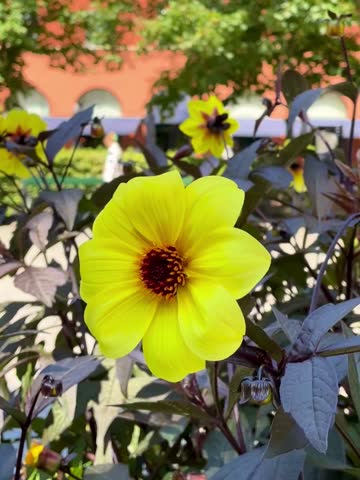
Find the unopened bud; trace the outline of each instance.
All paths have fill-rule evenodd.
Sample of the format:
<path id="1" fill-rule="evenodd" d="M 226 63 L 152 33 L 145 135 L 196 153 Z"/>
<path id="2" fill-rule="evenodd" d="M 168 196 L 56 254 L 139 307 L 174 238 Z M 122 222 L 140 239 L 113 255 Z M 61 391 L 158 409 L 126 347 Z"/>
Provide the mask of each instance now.
<path id="1" fill-rule="evenodd" d="M 193 150 L 191 146 L 191 145 L 186 144 L 179 148 L 175 154 L 174 153 L 173 160 L 175 160 L 176 161 L 189 156 L 192 154 Z"/>
<path id="2" fill-rule="evenodd" d="M 58 397 L 62 395 L 63 391 L 63 386 L 61 381 L 56 380 L 50 375 L 45 375 L 42 381 L 41 388 L 40 387 L 41 392 L 44 397 Z"/>
<path id="3" fill-rule="evenodd" d="M 266 379 L 260 379 L 262 380 L 256 379 L 258 380 L 254 380 L 251 384 L 251 397 L 253 401 L 260 404 L 267 403 L 271 400 L 271 396 L 272 392 L 270 381 Z"/>
<path id="4" fill-rule="evenodd" d="M 345 26 L 344 28 L 344 23 L 338 20 L 334 22 L 329 22 L 327 26 L 327 35 L 328 35 L 332 37 L 342 37 L 344 34 Z"/>
<path id="5" fill-rule="evenodd" d="M 61 465 L 62 459 L 61 455 L 45 447 L 37 442 L 32 442 L 31 446 L 26 455 L 25 460 L 25 465 L 28 466 L 40 469 L 48 473 L 56 473 Z"/>
<path id="6" fill-rule="evenodd" d="M 251 385 L 253 381 L 253 377 L 245 377 L 242 381 L 240 385 L 240 403 L 246 403 L 251 397 Z"/>
<path id="7" fill-rule="evenodd" d="M 100 138 L 104 137 L 105 132 L 102 124 L 100 119 L 97 117 L 95 117 L 92 122 L 91 127 L 91 137 L 96 138 Z"/>

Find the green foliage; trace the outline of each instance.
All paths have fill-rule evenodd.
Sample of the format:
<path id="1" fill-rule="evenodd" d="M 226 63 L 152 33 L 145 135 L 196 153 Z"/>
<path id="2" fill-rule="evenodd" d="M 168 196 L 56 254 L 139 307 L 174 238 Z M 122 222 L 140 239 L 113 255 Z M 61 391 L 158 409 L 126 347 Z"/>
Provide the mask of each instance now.
<path id="1" fill-rule="evenodd" d="M 273 88 L 273 80 L 264 76 L 259 84 L 258 75 L 262 73 L 264 63 L 269 64 L 274 74 L 279 64 L 286 68 L 296 68 L 302 65 L 306 70 L 306 76 L 310 84 L 319 83 L 321 76 L 325 73 L 331 75 L 342 75 L 341 55 L 337 38 L 331 38 L 327 35 L 328 9 L 338 13 L 353 13 L 353 19 L 346 19 L 347 23 L 356 23 L 356 0 L 345 0 L 341 4 L 336 0 L 302 0 L 273 2 L 269 0 L 250 2 L 242 2 L 235 0 L 224 2 L 204 0 L 186 0 L 180 1 L 170 0 L 157 17 L 146 22 L 143 31 L 143 50 L 151 49 L 179 52 L 184 56 L 186 61 L 180 68 L 175 78 L 172 71 L 164 71 L 156 86 L 165 87 L 165 94 L 155 98 L 155 102 L 167 106 L 169 102 L 179 100 L 184 92 L 191 95 L 213 91 L 217 85 L 230 85 L 233 89 L 232 100 L 252 88 L 257 88 L 260 94 L 267 88 Z M 349 50 L 357 51 L 355 39 L 348 39 Z M 353 69 L 359 74 L 359 63 L 354 61 Z M 318 68 L 319 64 L 323 69 L 322 73 Z"/>
<path id="2" fill-rule="evenodd" d="M 126 159 L 136 162 L 135 172 L 91 188 L 74 188 L 63 181 L 64 172 L 84 178 L 100 176 L 106 151 L 78 149 L 74 155 L 63 147 L 70 140 L 77 144 L 84 124 L 91 122 L 91 111 L 84 112 L 61 125 L 56 131 L 37 139 L 45 142 L 43 160 L 26 151 L 21 158 L 35 178 L 31 187 L 9 176 L 0 180 L 0 233 L 7 231 L 9 237 L 0 240 L 0 285 L 11 282 L 26 296 L 24 301 L 0 304 L 0 405 L 1 415 L 0 480 L 20 480 L 23 460 L 22 449 L 31 450 L 30 438 L 45 445 L 35 466 L 28 465 L 22 471 L 25 479 L 48 480 L 55 477 L 91 480 L 140 479 L 224 479 L 314 480 L 326 478 L 344 480 L 360 476 L 359 368 L 360 340 L 355 328 L 358 324 L 360 253 L 357 224 L 360 220 L 360 170 L 337 160 L 332 150 L 320 158 L 311 143 L 318 131 L 311 126 L 309 132 L 293 139 L 291 129 L 283 146 L 260 138 L 227 161 L 213 158 L 196 159 L 164 151 L 155 142 L 154 125 L 147 118 L 148 136 Z M 139 346 L 122 360 L 103 359 L 84 321 L 84 304 L 80 298 L 79 243 L 90 234 L 94 220 L 120 184 L 137 176 L 156 174 L 176 168 L 183 174 L 184 184 L 209 174 L 227 176 L 246 191 L 245 205 L 236 225 L 259 239 L 274 256 L 268 276 L 248 295 L 238 301 L 246 321 L 246 338 L 231 357 L 221 362 L 209 362 L 206 369 L 174 384 L 159 380 L 150 374 Z M 287 73 L 282 84 L 290 105 L 289 118 L 301 117 L 320 92 L 308 89 L 301 74 Z M 296 193 L 290 184 L 293 160 L 304 162 L 306 192 Z M 346 82 L 334 87 L 354 100 L 354 89 Z M 33 162 L 27 163 L 27 153 Z"/>
<path id="3" fill-rule="evenodd" d="M 28 52 L 49 55 L 52 65 L 62 68 L 70 66 L 78 70 L 83 70 L 89 58 L 96 62 L 103 61 L 110 67 L 117 68 L 121 62 L 120 52 L 124 49 L 122 42 L 123 34 L 133 29 L 133 18 L 130 14 L 137 10 L 139 6 L 137 2 L 108 0 L 104 3 L 98 0 L 91 0 L 88 7 L 75 11 L 72 0 L 59 0 L 41 1 L 31 0 L 24 2 L 20 0 L 14 0 L 10 2 L 0 2 L 0 44 L 2 53 L 0 61 L 0 87 L 8 87 L 13 92 L 24 89 L 27 85 L 23 76 L 24 59 L 23 55 Z"/>

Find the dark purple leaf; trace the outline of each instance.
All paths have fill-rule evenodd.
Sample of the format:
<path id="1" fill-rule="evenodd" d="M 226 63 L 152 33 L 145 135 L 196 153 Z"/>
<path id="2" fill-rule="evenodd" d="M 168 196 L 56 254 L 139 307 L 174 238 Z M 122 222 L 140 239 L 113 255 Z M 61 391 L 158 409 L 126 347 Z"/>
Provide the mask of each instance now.
<path id="1" fill-rule="evenodd" d="M 63 270 L 51 267 L 42 268 L 38 267 L 26 267 L 25 271 L 15 277 L 14 283 L 17 288 L 19 288 L 25 292 L 32 295 L 46 305 L 46 306 L 51 307 L 55 297 L 57 287 L 64 285 L 67 280 L 67 276 Z"/>
<path id="2" fill-rule="evenodd" d="M 303 113 L 306 113 L 313 103 L 323 94 L 324 90 L 323 88 L 318 88 L 316 89 L 308 90 L 297 95 L 294 99 L 291 105 L 289 114 L 288 121 L 289 130 L 291 131 L 294 122 L 297 117 Z"/>
<path id="3" fill-rule="evenodd" d="M 288 363 L 284 376 L 281 381 L 280 392 L 281 401 L 284 412 L 289 413 L 303 431 L 305 435 L 314 448 L 321 452 L 325 453 L 327 449 L 328 433 L 333 423 L 337 405 L 338 387 L 338 381 L 336 373 L 330 361 L 326 358 L 312 357 L 311 359 L 298 363 Z"/>
<path id="4" fill-rule="evenodd" d="M 47 244 L 49 231 L 53 223 L 53 213 L 50 211 L 44 211 L 32 217 L 27 223 L 26 227 L 29 231 L 29 235 L 30 239 L 33 243 L 40 251 L 44 250 Z"/>
<path id="5" fill-rule="evenodd" d="M 88 108 L 77 113 L 70 119 L 60 124 L 60 125 L 48 139 L 45 150 L 48 160 L 52 164 L 57 153 L 61 150 L 63 146 L 71 140 L 79 136 L 84 126 L 88 124 L 91 120 L 93 115 L 93 111 L 94 105 Z"/>
<path id="6" fill-rule="evenodd" d="M 85 193 L 78 189 L 69 189 L 56 192 L 50 191 L 46 191 L 41 193 L 40 198 L 49 204 L 52 205 L 56 212 L 63 220 L 68 230 L 72 230 L 74 225 L 78 207 L 80 201 L 84 194 Z"/>
<path id="7" fill-rule="evenodd" d="M 9 262 L 0 264 L 0 278 L 10 273 L 12 273 L 18 270 L 22 265 L 22 263 L 17 261 L 11 261 Z"/>
<path id="8" fill-rule="evenodd" d="M 26 402 L 25 410 L 28 412 L 33 398 L 39 390 L 43 380 L 46 375 L 53 377 L 56 382 L 61 382 L 63 393 L 73 386 L 78 384 L 84 380 L 97 369 L 100 364 L 100 360 L 93 356 L 80 356 L 82 357 L 66 358 L 44 368 L 40 373 L 32 385 L 30 394 Z M 41 395 L 36 405 L 34 412 L 34 417 L 50 404 L 54 402 L 55 398 L 53 397 L 46 398 Z"/>
<path id="9" fill-rule="evenodd" d="M 302 470 L 305 458 L 305 452 L 302 450 L 297 450 L 270 458 L 264 458 L 264 448 L 259 448 L 240 456 L 234 460 L 228 463 L 217 472 L 210 480 L 275 480 L 298 480 L 299 475 Z"/>

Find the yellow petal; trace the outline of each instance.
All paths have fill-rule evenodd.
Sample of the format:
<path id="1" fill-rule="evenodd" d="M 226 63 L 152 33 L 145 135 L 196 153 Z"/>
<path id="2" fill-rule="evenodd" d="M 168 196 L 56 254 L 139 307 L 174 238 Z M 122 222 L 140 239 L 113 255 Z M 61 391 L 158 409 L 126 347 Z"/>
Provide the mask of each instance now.
<path id="1" fill-rule="evenodd" d="M 179 129 L 184 133 L 189 136 L 192 137 L 192 136 L 201 135 L 204 130 L 205 129 L 201 126 L 204 124 L 204 120 L 194 120 L 191 118 L 187 118 L 183 123 L 179 125 Z"/>
<path id="2" fill-rule="evenodd" d="M 207 136 L 209 137 L 209 150 L 216 158 L 220 158 L 223 152 L 224 152 L 225 146 L 224 137 L 223 139 L 222 135 L 215 134 Z"/>
<path id="3" fill-rule="evenodd" d="M 187 282 L 186 286 L 178 291 L 179 321 L 180 330 L 187 345 L 194 354 L 206 360 L 221 360 L 227 358 L 239 348 L 245 333 L 245 322 L 241 311 L 233 297 L 222 286 L 198 280 L 192 280 Z"/>
<path id="4" fill-rule="evenodd" d="M 230 228 L 216 230 L 205 239 L 197 244 L 196 252 L 194 252 L 194 258 L 187 267 L 186 272 L 189 278 L 203 278 L 209 281 L 217 281 L 223 285 L 235 298 L 241 298 L 252 290 L 265 274 L 270 267 L 271 257 L 267 250 L 254 238 L 246 232 L 238 229 Z"/>
<path id="5" fill-rule="evenodd" d="M 202 113 L 208 113 L 208 107 L 206 102 L 202 100 L 190 100 L 187 105 L 189 114 L 191 118 L 198 119 L 203 119 Z"/>
<path id="6" fill-rule="evenodd" d="M 150 246 L 150 243 L 137 232 L 132 225 L 128 216 L 122 207 L 121 202 L 111 200 L 96 218 L 93 227 L 93 231 L 94 239 L 99 239 L 100 241 L 107 240 L 114 242 L 117 248 L 120 252 L 140 255 L 143 250 Z M 120 194 L 121 190 L 126 188 L 126 184 L 121 184 L 117 192 Z"/>
<path id="7" fill-rule="evenodd" d="M 195 153 L 200 154 L 204 154 L 208 152 L 209 150 L 207 138 L 207 136 L 203 133 L 196 136 L 192 137 L 191 142 Z"/>
<path id="8" fill-rule="evenodd" d="M 101 351 L 105 356 L 113 358 L 119 358 L 131 352 L 142 339 L 154 316 L 158 300 L 153 296 L 144 291 L 142 288 L 138 289 L 130 288 L 121 290 L 114 288 L 99 294 L 88 302 L 85 312 L 85 321 L 91 332 L 98 341 Z"/>
<path id="9" fill-rule="evenodd" d="M 184 341 L 181 335 L 178 322 L 177 305 L 176 298 L 171 301 L 159 303 L 155 316 L 143 339 L 143 349 L 146 362 L 154 375 L 171 382 L 176 382 L 182 380 L 187 374 L 196 372 L 205 368 L 205 361 L 201 359 L 189 350 Z"/>
<path id="10" fill-rule="evenodd" d="M 300 169 L 299 170 L 292 172 L 293 176 L 293 180 L 292 184 L 294 189 L 297 193 L 303 193 L 307 190 L 306 187 L 304 179 L 303 171 L 304 170 Z"/>
<path id="11" fill-rule="evenodd" d="M 244 192 L 232 181 L 226 178 L 218 176 L 208 176 L 196 180 L 189 185 L 185 190 L 186 196 L 186 211 L 184 225 L 182 233 L 178 243 L 179 249 L 191 259 L 193 249 L 198 241 L 207 237 L 209 233 L 223 227 L 230 227 L 234 225 L 241 211 L 244 200 Z"/>
<path id="12" fill-rule="evenodd" d="M 235 119 L 229 118 L 225 121 L 231 126 L 225 131 L 226 134 L 231 135 L 237 131 L 239 127 L 239 124 Z M 229 113 L 228 111 L 225 113 Z"/>
<path id="13" fill-rule="evenodd" d="M 155 245 L 174 244 L 182 228 L 185 210 L 185 189 L 180 174 L 176 171 L 172 171 L 161 175 L 148 177 L 140 177 L 132 179 L 120 189 L 115 192 L 112 202 L 126 213 L 134 229 L 142 236 Z"/>
<path id="14" fill-rule="evenodd" d="M 13 176 L 20 178 L 29 178 L 30 174 L 19 158 L 17 156 L 3 148 L 0 147 L 0 176 L 5 174 Z"/>
<path id="15" fill-rule="evenodd" d="M 88 302 L 92 300 L 95 296 L 103 291 L 109 291 L 113 286 L 120 290 L 131 287 L 137 287 L 142 285 L 139 275 L 139 259 L 135 254 L 131 254 L 127 251 L 122 249 L 117 241 L 102 239 L 100 240 L 91 240 L 80 246 L 79 252 L 81 279 L 80 293 L 84 301 Z"/>
<path id="16" fill-rule="evenodd" d="M 225 109 L 223 103 L 214 95 L 210 95 L 208 99 L 207 104 L 208 107 L 212 114 L 216 109 L 216 114 L 219 115 L 225 113 Z"/>

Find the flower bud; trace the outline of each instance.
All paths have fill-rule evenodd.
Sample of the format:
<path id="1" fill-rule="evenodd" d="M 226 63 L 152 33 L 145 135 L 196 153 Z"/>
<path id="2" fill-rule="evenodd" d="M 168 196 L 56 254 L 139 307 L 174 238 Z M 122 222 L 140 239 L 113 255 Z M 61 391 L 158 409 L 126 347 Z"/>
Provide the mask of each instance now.
<path id="1" fill-rule="evenodd" d="M 42 381 L 41 388 L 41 392 L 44 397 L 58 397 L 62 395 L 63 390 L 63 386 L 61 381 L 58 381 L 54 379 L 51 375 L 45 375 Z"/>
<path id="2" fill-rule="evenodd" d="M 328 23 L 327 28 L 327 35 L 333 37 L 342 37 L 344 34 L 344 29 L 345 31 L 344 24 L 344 23 L 339 20 L 335 21 L 336 22 L 333 21 Z"/>
<path id="3" fill-rule="evenodd" d="M 94 118 L 91 125 L 91 137 L 96 138 L 100 138 L 104 137 L 105 132 L 102 124 L 100 119 L 98 117 L 94 117 Z"/>
<path id="4" fill-rule="evenodd" d="M 271 400 L 271 392 L 272 394 L 270 382 L 266 379 L 255 379 L 251 384 L 251 397 L 254 402 L 261 404 L 266 403 L 270 400 Z"/>
<path id="5" fill-rule="evenodd" d="M 37 442 L 32 442 L 31 446 L 26 455 L 25 460 L 25 465 L 31 467 L 37 468 L 44 471 L 48 473 L 56 473 L 61 465 L 62 459 L 61 455 L 45 447 Z"/>
<path id="6" fill-rule="evenodd" d="M 251 385 L 253 381 L 253 377 L 245 377 L 242 381 L 240 385 L 240 403 L 242 404 L 247 402 L 251 397 Z"/>

